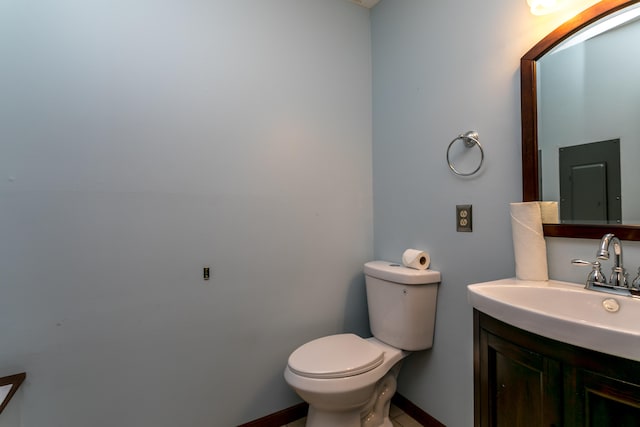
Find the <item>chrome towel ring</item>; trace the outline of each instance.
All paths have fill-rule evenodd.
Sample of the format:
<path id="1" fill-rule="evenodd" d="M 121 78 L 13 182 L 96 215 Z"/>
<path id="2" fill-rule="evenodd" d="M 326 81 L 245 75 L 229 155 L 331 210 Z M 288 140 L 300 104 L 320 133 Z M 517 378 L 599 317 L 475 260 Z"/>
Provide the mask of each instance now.
<path id="1" fill-rule="evenodd" d="M 482 166 L 484 159 L 484 152 L 482 147 L 479 141 L 479 134 L 475 131 L 470 131 L 459 135 L 451 141 L 447 149 L 446 156 L 448 165 L 451 170 L 456 174 L 460 176 L 469 176 L 473 175 L 479 171 Z M 472 171 L 467 173 L 461 172 L 456 169 L 452 163 L 450 159 L 450 150 L 452 146 L 457 140 L 462 140 L 464 144 L 467 148 L 471 148 L 475 146 L 479 148 L 481 156 L 480 162 L 476 169 Z"/>

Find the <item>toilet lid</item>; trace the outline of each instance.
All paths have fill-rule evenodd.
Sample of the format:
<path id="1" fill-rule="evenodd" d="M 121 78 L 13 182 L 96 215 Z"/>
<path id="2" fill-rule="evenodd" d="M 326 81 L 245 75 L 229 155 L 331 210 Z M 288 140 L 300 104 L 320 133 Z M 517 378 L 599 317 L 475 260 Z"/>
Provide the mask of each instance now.
<path id="1" fill-rule="evenodd" d="M 380 365 L 384 359 L 384 352 L 378 347 L 364 339 L 353 334 L 340 334 L 320 338 L 303 345 L 293 352 L 289 358 L 288 365 L 293 372 L 299 375 L 312 378 L 340 378 L 362 374 Z"/>

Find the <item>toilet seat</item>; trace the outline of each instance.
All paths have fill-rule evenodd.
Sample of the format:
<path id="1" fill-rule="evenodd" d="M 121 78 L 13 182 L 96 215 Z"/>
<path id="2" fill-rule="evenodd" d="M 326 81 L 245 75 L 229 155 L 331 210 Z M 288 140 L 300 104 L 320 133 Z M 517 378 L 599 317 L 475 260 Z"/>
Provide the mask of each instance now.
<path id="1" fill-rule="evenodd" d="M 288 365 L 291 371 L 300 376 L 322 379 L 343 378 L 358 375 L 370 371 L 383 363 L 384 359 L 384 353 L 381 348 L 354 334 L 338 334 L 324 337 L 311 341 L 301 346 L 290 355 Z"/>

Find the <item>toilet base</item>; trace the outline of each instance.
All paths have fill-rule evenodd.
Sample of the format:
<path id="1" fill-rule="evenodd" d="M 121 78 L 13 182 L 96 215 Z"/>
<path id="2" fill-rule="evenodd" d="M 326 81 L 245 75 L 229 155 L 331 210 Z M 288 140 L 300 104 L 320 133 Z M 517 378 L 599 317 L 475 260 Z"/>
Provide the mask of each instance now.
<path id="1" fill-rule="evenodd" d="M 393 427 L 391 420 L 389 418 L 389 412 L 391 397 L 395 394 L 397 383 L 396 381 L 400 368 L 402 362 L 399 362 L 376 384 L 375 391 L 370 402 L 361 408 L 345 411 L 330 411 L 318 409 L 310 404 L 305 427 Z"/>
<path id="2" fill-rule="evenodd" d="M 397 389 L 397 378 L 403 361 L 399 361 L 377 384 L 375 393 L 366 415 L 361 420 L 361 427 L 393 427 L 389 417 L 391 399 Z"/>

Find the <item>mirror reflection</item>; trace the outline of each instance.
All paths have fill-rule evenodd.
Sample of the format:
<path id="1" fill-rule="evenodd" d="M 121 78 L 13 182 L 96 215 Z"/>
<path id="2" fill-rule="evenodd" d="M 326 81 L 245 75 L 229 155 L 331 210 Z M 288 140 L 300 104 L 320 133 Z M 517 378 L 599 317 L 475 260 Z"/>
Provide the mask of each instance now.
<path id="1" fill-rule="evenodd" d="M 640 86 L 638 79 L 640 66 L 640 7 L 632 7 L 589 26 L 564 42 L 537 61 L 538 147 L 541 200 L 558 201 L 560 222 L 568 224 L 640 224 L 640 125 Z"/>

